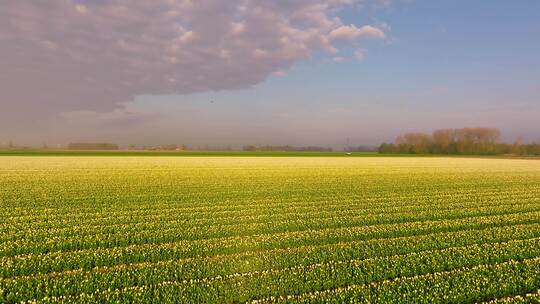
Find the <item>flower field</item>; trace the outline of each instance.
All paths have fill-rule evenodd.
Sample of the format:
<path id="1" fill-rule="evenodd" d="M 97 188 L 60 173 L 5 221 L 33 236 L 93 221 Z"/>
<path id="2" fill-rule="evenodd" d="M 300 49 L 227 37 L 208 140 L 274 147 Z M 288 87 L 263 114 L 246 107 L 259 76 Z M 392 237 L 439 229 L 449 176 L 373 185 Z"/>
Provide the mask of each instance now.
<path id="1" fill-rule="evenodd" d="M 1 156 L 0 164 L 0 303 L 90 303 L 94 302 L 171 303 L 540 303 L 540 161 L 519 159 L 406 157 L 280 157 L 160 156 Z"/>

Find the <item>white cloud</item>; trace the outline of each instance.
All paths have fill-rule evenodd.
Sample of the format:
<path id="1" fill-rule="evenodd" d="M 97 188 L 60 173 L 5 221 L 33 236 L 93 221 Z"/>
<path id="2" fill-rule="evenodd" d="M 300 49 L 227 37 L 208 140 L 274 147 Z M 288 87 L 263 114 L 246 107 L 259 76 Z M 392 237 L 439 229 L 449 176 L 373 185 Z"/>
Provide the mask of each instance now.
<path id="1" fill-rule="evenodd" d="M 335 42 L 345 42 L 364 37 L 384 38 L 384 31 L 372 26 L 345 25 L 335 14 L 342 8 L 353 4 L 353 0 L 325 0 L 271 1 L 249 0 L 224 1 L 220 0 L 177 0 L 130 1 L 124 0 L 96 1 L 68 0 L 50 0 L 45 1 L 1 1 L 0 6 L 0 65 L 3 71 L 0 75 L 0 106 L 14 110 L 32 108 L 54 112 L 84 110 L 110 111 L 118 107 L 118 103 L 131 101 L 138 95 L 189 94 L 199 92 L 236 89 L 254 86 L 270 75 L 281 75 L 296 62 L 310 57 L 317 50 L 333 54 L 338 52 Z"/>
<path id="2" fill-rule="evenodd" d="M 334 57 L 333 60 L 334 62 L 341 63 L 345 61 L 345 58 L 343 57 Z"/>
<path id="3" fill-rule="evenodd" d="M 343 25 L 331 31 L 329 37 L 332 40 L 338 40 L 351 41 L 355 40 L 359 38 L 385 38 L 385 33 L 380 29 L 369 25 L 363 26 L 359 28 L 354 25 Z"/>

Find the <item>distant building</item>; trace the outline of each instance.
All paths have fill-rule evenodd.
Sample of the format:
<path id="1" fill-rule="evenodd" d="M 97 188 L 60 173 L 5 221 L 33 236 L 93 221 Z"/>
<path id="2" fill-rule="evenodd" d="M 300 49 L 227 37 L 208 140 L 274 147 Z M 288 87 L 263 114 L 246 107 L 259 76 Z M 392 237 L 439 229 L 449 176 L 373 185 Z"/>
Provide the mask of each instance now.
<path id="1" fill-rule="evenodd" d="M 185 151 L 188 149 L 186 145 L 184 144 L 178 144 L 180 145 L 174 144 L 166 144 L 164 145 L 149 146 L 145 146 L 144 145 L 143 150 L 165 151 Z"/>
<path id="2" fill-rule="evenodd" d="M 106 143 L 72 143 L 68 144 L 67 148 L 71 150 L 118 150 L 119 148 L 116 144 Z"/>
<path id="3" fill-rule="evenodd" d="M 243 147 L 243 151 L 254 151 L 287 152 L 332 152 L 332 148 L 325 147 L 311 146 L 299 147 L 291 146 L 285 145 L 287 146 L 269 146 L 271 145 L 262 146 L 248 145 Z"/>

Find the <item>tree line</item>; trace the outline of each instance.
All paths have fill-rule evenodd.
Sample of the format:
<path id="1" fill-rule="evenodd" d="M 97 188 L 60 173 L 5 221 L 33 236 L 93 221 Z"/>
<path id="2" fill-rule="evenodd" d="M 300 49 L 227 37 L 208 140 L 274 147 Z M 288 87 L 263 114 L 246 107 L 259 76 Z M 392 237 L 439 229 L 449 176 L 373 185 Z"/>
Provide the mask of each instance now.
<path id="1" fill-rule="evenodd" d="M 423 133 L 408 133 L 398 136 L 394 143 L 383 143 L 378 149 L 380 153 L 430 154 L 458 154 L 497 155 L 504 154 L 527 155 L 540 155 L 540 143 L 524 144 L 519 141 L 513 144 L 502 143 L 500 130 L 493 128 L 463 128 L 459 129 L 440 129 L 435 131 L 431 134 Z"/>
<path id="2" fill-rule="evenodd" d="M 291 152 L 333 152 L 332 148 L 326 147 L 310 146 L 302 147 L 288 146 L 290 145 L 280 146 L 274 146 L 268 145 L 260 146 L 252 145 L 248 145 L 243 147 L 243 151 L 268 151 Z"/>

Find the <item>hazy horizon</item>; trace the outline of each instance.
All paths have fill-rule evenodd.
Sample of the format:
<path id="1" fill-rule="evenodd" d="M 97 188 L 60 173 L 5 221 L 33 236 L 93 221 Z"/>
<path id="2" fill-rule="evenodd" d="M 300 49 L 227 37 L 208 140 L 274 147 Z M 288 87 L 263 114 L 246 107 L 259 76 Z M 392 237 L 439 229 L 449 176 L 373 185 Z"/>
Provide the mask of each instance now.
<path id="1" fill-rule="evenodd" d="M 52 147 L 73 142 L 109 142 L 121 145 L 185 144 L 192 147 L 239 147 L 250 144 L 261 145 L 322 146 L 338 149 L 344 146 L 375 145 L 393 140 L 399 134 L 416 131 L 429 133 L 439 128 L 492 127 L 503 131 L 503 141 L 511 142 L 519 138 L 526 142 L 540 141 L 540 2 L 532 0 L 517 1 L 339 0 L 260 1 L 250 0 L 227 1 L 211 0 L 194 1 L 54 0 L 45 2 L 7 0 L 0 3 L 0 145 L 13 141 L 16 145 L 39 146 L 45 143 Z"/>

